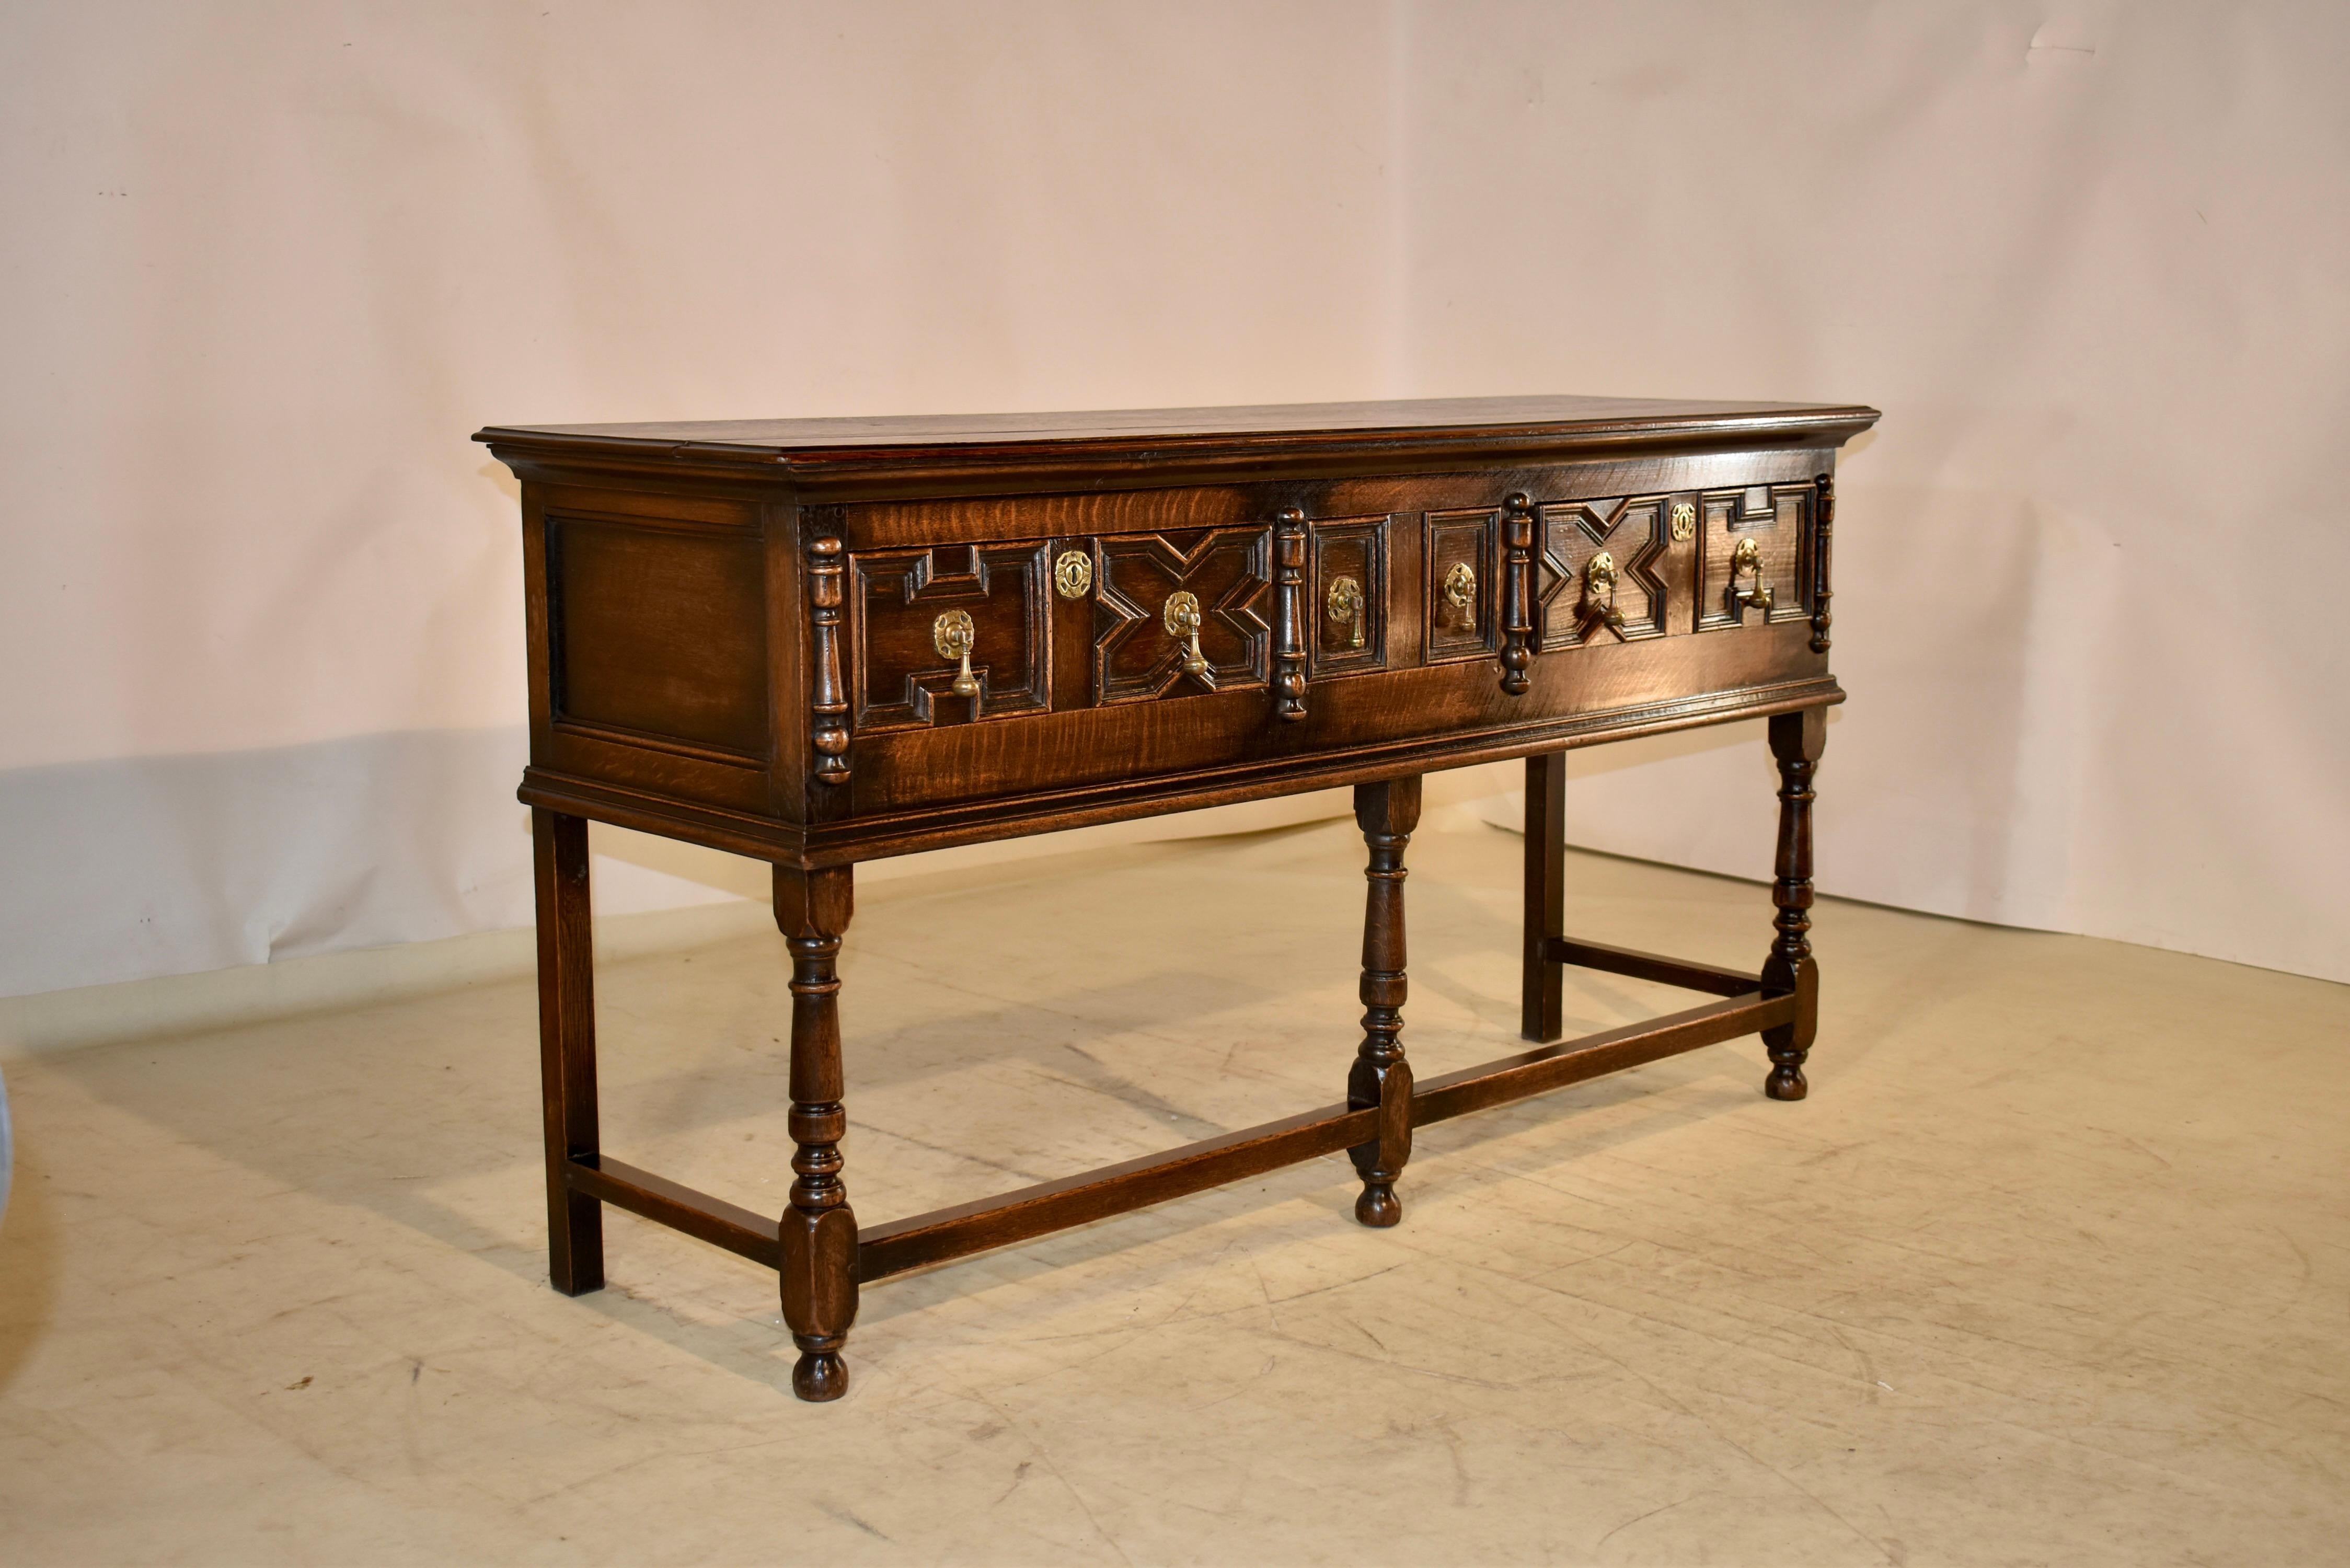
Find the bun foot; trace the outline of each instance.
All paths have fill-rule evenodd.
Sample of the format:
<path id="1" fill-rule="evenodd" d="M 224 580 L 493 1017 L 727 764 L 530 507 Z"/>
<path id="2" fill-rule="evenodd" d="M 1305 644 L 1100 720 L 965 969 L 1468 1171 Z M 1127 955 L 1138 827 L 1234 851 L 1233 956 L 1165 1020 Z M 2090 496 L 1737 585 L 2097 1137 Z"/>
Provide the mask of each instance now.
<path id="1" fill-rule="evenodd" d="M 844 1362 L 837 1352 L 805 1353 L 798 1357 L 792 1376 L 793 1392 L 804 1402 L 828 1402 L 841 1397 L 847 1391 L 848 1380 Z"/>
<path id="2" fill-rule="evenodd" d="M 1397 1225 L 1401 1219 L 1401 1206 L 1395 1195 L 1391 1184 L 1378 1183 L 1367 1186 L 1357 1199 L 1355 1210 L 1357 1220 L 1367 1228 L 1388 1228 Z"/>
<path id="3" fill-rule="evenodd" d="M 1807 1097 L 1808 1083 L 1799 1066 L 1783 1064 L 1774 1067 L 1763 1086 L 1767 1096 L 1778 1101 L 1799 1101 Z"/>

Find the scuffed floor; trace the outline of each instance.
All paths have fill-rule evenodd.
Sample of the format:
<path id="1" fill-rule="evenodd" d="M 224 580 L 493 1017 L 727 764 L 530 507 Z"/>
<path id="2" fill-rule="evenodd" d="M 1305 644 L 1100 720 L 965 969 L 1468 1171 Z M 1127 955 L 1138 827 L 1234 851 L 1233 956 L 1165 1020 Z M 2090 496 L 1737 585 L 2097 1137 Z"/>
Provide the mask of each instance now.
<path id="1" fill-rule="evenodd" d="M 794 1402 L 771 1274 L 621 1213 L 608 1218 L 608 1290 L 574 1302 L 545 1287 L 532 992 L 519 983 L 171 1042 L 104 1046 L 7 1064 L 23 1162 L 0 1244 L 0 1549 L 10 1564 L 209 1563 L 2321 1563 L 2350 1552 L 2350 989 L 2112 943 L 2002 931 L 1826 901 L 1818 913 L 1825 1012 L 1806 1104 L 1768 1103 L 1751 1039 L 1421 1132 L 1394 1231 L 1357 1228 L 1341 1158 L 872 1288 L 849 1345 L 851 1395 L 826 1408 Z M 877 884 L 862 900 L 845 958 L 852 1201 L 867 1223 L 1142 1153 L 1338 1099 L 1355 1041 L 1360 846 L 1347 826 L 1114 850 Z M 765 1210 L 787 1188 L 781 940 L 769 933 L 602 970 L 606 1147 L 619 1157 Z M 1519 839 L 1469 825 L 1414 842 L 1408 1046 L 1424 1075 L 1514 1047 Z M 1767 895 L 1755 887 L 1577 855 L 1569 929 L 1632 946 L 1755 967 L 1768 940 Z M 1571 972 L 1570 1025 L 1588 1030 L 1689 1004 L 1688 994 Z"/>

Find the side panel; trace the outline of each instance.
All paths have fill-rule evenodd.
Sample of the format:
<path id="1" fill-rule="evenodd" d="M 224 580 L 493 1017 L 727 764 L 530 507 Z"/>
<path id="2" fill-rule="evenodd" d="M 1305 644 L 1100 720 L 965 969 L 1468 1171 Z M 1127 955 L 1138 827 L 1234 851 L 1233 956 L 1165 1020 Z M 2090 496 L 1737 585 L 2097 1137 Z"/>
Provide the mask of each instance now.
<path id="1" fill-rule="evenodd" d="M 758 509 L 743 502 L 559 485 L 532 485 L 525 492 L 526 569 L 530 574 L 534 765 L 643 792 L 764 815 L 769 805 L 768 776 L 776 745 L 768 620 L 767 552 Z"/>

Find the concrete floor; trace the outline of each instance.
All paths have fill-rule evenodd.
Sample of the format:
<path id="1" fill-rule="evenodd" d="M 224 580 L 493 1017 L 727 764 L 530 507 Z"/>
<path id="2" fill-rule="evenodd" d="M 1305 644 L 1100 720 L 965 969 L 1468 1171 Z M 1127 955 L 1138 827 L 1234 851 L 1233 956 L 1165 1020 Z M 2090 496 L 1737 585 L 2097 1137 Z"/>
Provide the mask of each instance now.
<path id="1" fill-rule="evenodd" d="M 1818 911 L 1825 1012 L 1806 1104 L 1764 1101 L 1760 1045 L 1747 1040 L 1422 1132 L 1394 1231 L 1357 1228 L 1342 1158 L 874 1287 L 849 1345 L 852 1393 L 831 1407 L 796 1404 L 770 1274 L 623 1214 L 608 1219 L 609 1289 L 573 1302 L 545 1287 L 531 990 L 490 983 L 388 1006 L 10 1063 L 23 1163 L 0 1244 L 0 1549 L 9 1563 L 497 1562 L 2311 1563 L 2350 1560 L 2350 988 L 2109 943 L 1998 930 L 1826 901 Z M 863 900 L 846 955 L 852 1199 L 868 1222 L 1162 1147 L 1336 1098 L 1353 1047 L 1360 852 L 1348 826 L 1115 850 L 880 884 Z M 608 1149 L 763 1210 L 785 1194 L 785 966 L 773 931 L 602 970 Z M 1518 838 L 1460 821 L 1413 846 L 1411 1052 L 1423 1075 L 1502 1054 L 1515 1040 Z M 1569 929 L 1604 940 L 1753 967 L 1767 942 L 1767 896 L 1755 887 L 1578 855 Z M 1571 976 L 1570 1022 L 1586 1030 L 1688 1004 L 1687 993 Z"/>

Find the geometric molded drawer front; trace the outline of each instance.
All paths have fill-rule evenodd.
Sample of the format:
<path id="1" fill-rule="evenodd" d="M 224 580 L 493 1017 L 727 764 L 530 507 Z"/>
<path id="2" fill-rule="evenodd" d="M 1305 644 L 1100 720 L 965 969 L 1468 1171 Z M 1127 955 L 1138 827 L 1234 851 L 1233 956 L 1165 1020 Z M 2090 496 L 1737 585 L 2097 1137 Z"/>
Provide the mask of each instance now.
<path id="1" fill-rule="evenodd" d="M 1094 699 L 1105 704 L 1264 686 L 1268 682 L 1272 632 L 1268 618 L 1272 583 L 1270 531 L 1263 526 L 1101 538 L 1095 542 Z M 1176 594 L 1190 594 L 1198 613 L 1197 647 L 1213 685 L 1185 671 L 1190 647 L 1167 628 L 1167 604 Z"/>
<path id="2" fill-rule="evenodd" d="M 858 694 L 854 728 L 868 732 L 992 719 L 1043 711 L 1048 704 L 1050 659 L 1046 545 L 1035 541 L 1015 544 L 862 553 L 850 556 L 852 659 Z M 967 617 L 972 632 L 968 660 L 977 695 L 958 697 L 951 690 L 962 676 L 962 659 L 941 652 L 941 618 Z"/>
<path id="3" fill-rule="evenodd" d="M 1553 504 L 1539 508 L 1542 549 L 1538 563 L 1537 647 L 1545 651 L 1665 635 L 1669 588 L 1658 568 L 1668 549 L 1665 497 L 1649 496 Z"/>
<path id="4" fill-rule="evenodd" d="M 617 739 L 719 753 L 731 760 L 764 763 L 771 748 L 764 618 L 764 545 L 754 530 L 641 523 L 550 513 L 546 518 L 553 720 L 568 728 L 613 732 Z"/>
<path id="5" fill-rule="evenodd" d="M 1703 493 L 1698 503 L 1697 627 L 1701 631 L 1804 619 L 1809 614 L 1811 544 L 1809 520 L 1814 496 L 1812 485 L 1794 484 Z"/>
<path id="6" fill-rule="evenodd" d="M 1305 617 L 1309 628 L 1309 678 L 1319 679 L 1385 668 L 1390 600 L 1387 558 L 1387 516 L 1358 519 L 1316 519 L 1311 526 L 1311 569 L 1305 584 Z"/>
<path id="7" fill-rule="evenodd" d="M 1499 512 L 1491 509 L 1426 513 L 1425 583 L 1423 603 L 1426 610 L 1425 662 L 1434 664 L 1484 658 L 1497 649 L 1497 606 L 1500 597 Z"/>

